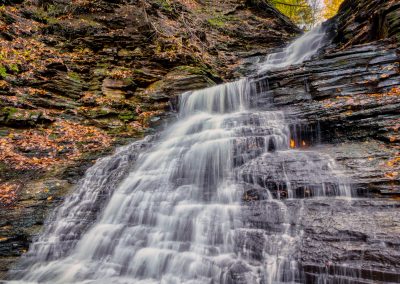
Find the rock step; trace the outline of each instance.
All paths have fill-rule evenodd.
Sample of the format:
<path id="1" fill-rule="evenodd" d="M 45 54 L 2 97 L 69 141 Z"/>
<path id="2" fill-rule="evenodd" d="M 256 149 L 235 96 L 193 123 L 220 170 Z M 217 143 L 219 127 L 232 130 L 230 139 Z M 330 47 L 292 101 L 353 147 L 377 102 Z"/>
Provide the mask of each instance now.
<path id="1" fill-rule="evenodd" d="M 308 265 L 303 266 L 305 276 L 306 283 L 315 283 L 323 281 L 323 283 L 336 284 L 362 284 L 385 283 L 400 283 L 400 273 L 392 272 L 393 271 L 376 270 L 365 268 L 361 268 L 338 266 L 327 264 L 326 266 Z"/>

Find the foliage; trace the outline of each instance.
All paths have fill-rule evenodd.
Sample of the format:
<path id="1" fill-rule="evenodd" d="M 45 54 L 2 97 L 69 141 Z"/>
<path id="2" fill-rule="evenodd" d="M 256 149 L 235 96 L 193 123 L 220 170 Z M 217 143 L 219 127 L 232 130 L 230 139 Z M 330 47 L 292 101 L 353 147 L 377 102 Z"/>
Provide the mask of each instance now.
<path id="1" fill-rule="evenodd" d="M 270 0 L 270 3 L 274 5 L 278 10 L 288 17 L 295 23 L 299 26 L 306 29 L 310 29 L 319 21 L 321 12 L 318 0 L 309 0 L 311 1 L 303 0 Z"/>
<path id="2" fill-rule="evenodd" d="M 157 0 L 157 3 L 163 10 L 171 12 L 173 9 L 169 0 Z"/>
<path id="3" fill-rule="evenodd" d="M 8 74 L 7 75 L 7 71 L 5 67 L 1 64 L 0 65 L 0 77 L 2 78 L 6 78 Z"/>
<path id="4" fill-rule="evenodd" d="M 52 128 L 35 130 L 25 130 L 21 132 L 12 131 L 8 136 L 0 138 L 0 160 L 5 162 L 12 168 L 21 170 L 38 169 L 45 169 L 57 163 L 66 162 L 77 159 L 87 152 L 99 150 L 109 147 L 111 145 L 112 139 L 102 131 L 92 126 L 87 126 L 65 121 L 55 122 Z M 34 155 L 29 155 L 29 153 L 37 153 Z"/>
<path id="5" fill-rule="evenodd" d="M 119 114 L 118 118 L 123 121 L 126 122 L 132 121 L 136 119 L 136 113 L 131 111 L 124 111 Z"/>
<path id="6" fill-rule="evenodd" d="M 9 69 L 14 73 L 18 73 L 19 71 L 18 65 L 14 63 L 13 63 L 9 65 Z"/>
<path id="7" fill-rule="evenodd" d="M 342 4 L 343 0 L 324 0 L 325 7 L 324 8 L 324 14 L 323 12 L 324 18 L 328 19 L 334 17 L 337 13 L 339 9 L 341 4 Z"/>
<path id="8" fill-rule="evenodd" d="M 320 0 L 270 0 L 270 3 L 274 5 L 278 10 L 287 16 L 295 23 L 299 26 L 306 29 L 310 29 L 317 23 L 324 19 L 329 19 L 336 15 L 341 5 L 344 0 L 323 0 L 323 6 Z"/>
<path id="9" fill-rule="evenodd" d="M 131 70 L 127 68 L 119 67 L 117 68 L 115 68 L 109 71 L 106 71 L 107 76 L 114 79 L 125 79 L 130 78 L 133 76 L 134 70 Z"/>
<path id="10" fill-rule="evenodd" d="M 6 182 L 7 183 L 0 184 L 0 205 L 9 205 L 13 203 L 15 201 L 17 197 L 18 185 L 12 183 Z M 1 237 L 0 240 L 1 242 Z"/>

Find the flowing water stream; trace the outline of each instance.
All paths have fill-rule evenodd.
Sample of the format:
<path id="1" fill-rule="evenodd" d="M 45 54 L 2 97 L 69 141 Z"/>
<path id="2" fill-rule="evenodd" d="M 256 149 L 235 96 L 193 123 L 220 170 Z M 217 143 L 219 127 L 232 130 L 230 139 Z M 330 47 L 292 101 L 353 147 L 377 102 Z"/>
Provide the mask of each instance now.
<path id="1" fill-rule="evenodd" d="M 11 283 L 234 283 L 293 283 L 302 281 L 295 257 L 296 243 L 301 240 L 301 230 L 296 221 L 300 218 L 304 199 L 331 196 L 351 196 L 335 164 L 329 156 L 311 150 L 293 149 L 290 127 L 283 112 L 252 109 L 249 98 L 257 93 L 256 82 L 247 79 L 183 94 L 180 98 L 179 120 L 160 135 L 119 149 L 114 156 L 99 160 L 88 172 L 75 191 L 53 214 L 45 230 L 31 248 L 13 274 Z M 269 56 L 261 69 L 271 69 L 301 62 L 316 52 L 324 44 L 324 31 L 318 28 L 296 41 L 282 52 Z M 261 228 L 249 221 L 247 211 L 256 210 L 258 205 L 268 212 L 267 228 Z M 261 240 L 262 247 L 251 248 L 255 236 Z M 251 208 L 252 201 L 265 200 Z M 287 205 L 296 200 L 296 207 Z"/>

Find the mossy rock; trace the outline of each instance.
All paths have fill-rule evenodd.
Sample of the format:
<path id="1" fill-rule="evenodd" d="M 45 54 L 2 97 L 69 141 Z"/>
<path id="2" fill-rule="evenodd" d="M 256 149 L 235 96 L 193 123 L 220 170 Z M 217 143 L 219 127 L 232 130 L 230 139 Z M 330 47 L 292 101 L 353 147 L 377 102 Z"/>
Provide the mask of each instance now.
<path id="1" fill-rule="evenodd" d="M 84 111 L 84 115 L 91 118 L 100 118 L 109 117 L 113 117 L 117 115 L 117 113 L 115 110 L 105 107 L 100 107 L 98 108 L 94 108 L 87 110 Z"/>
<path id="2" fill-rule="evenodd" d="M 15 127 L 29 127 L 34 126 L 37 124 L 42 124 L 51 123 L 53 120 L 43 115 L 42 111 L 32 110 L 28 110 L 20 109 L 12 107 L 5 107 L 0 110 L 0 125 Z"/>
<path id="3" fill-rule="evenodd" d="M 0 116 L 4 117 L 8 117 L 7 118 L 12 116 L 19 111 L 17 110 L 19 109 L 12 107 L 5 107 L 0 110 Z"/>
<path id="4" fill-rule="evenodd" d="M 69 78 L 77 82 L 78 83 L 80 83 L 82 80 L 79 74 L 75 72 L 68 72 L 67 74 Z"/>
<path id="5" fill-rule="evenodd" d="M 226 24 L 230 22 L 236 21 L 237 19 L 236 17 L 229 15 L 222 15 L 222 14 L 208 19 L 207 21 L 210 26 L 216 28 L 221 28 L 225 27 Z"/>
<path id="6" fill-rule="evenodd" d="M 121 112 L 118 116 L 119 119 L 125 122 L 133 121 L 137 119 L 137 116 L 136 112 L 132 111 L 125 111 Z"/>
<path id="7" fill-rule="evenodd" d="M 168 12 L 172 12 L 173 11 L 173 7 L 170 2 L 169 0 L 156 0 L 154 4 L 155 6 L 159 6 L 156 8 L 161 8 L 163 10 Z"/>

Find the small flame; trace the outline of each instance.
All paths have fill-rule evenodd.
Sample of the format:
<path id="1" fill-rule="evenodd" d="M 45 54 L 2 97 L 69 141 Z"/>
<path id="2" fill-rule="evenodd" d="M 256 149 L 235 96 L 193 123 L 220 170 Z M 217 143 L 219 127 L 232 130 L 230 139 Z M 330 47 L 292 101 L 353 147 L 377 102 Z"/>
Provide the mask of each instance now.
<path id="1" fill-rule="evenodd" d="M 302 144 L 303 147 L 307 145 L 305 141 L 303 139 Z"/>
<path id="2" fill-rule="evenodd" d="M 292 148 L 292 149 L 296 147 L 296 145 L 295 140 L 291 139 L 290 142 L 290 148 Z"/>

